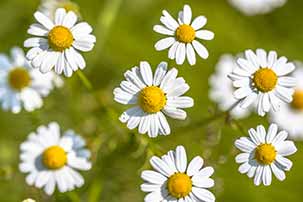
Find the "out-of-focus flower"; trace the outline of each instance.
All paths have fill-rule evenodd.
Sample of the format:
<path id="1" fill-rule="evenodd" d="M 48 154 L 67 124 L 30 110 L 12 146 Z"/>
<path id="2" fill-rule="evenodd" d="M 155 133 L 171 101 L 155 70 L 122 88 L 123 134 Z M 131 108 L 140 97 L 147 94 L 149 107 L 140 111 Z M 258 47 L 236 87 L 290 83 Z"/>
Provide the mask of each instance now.
<path id="1" fill-rule="evenodd" d="M 278 180 L 283 181 L 286 177 L 284 171 L 289 171 L 292 166 L 292 162 L 284 157 L 295 153 L 297 149 L 293 142 L 285 139 L 288 137 L 288 133 L 286 131 L 282 131 L 278 132 L 278 126 L 275 124 L 271 124 L 269 128 L 267 134 L 263 125 L 259 125 L 255 131 L 252 127 L 249 131 L 249 137 L 242 137 L 235 141 L 235 146 L 244 153 L 242 153 L 236 156 L 236 162 L 240 164 L 239 171 L 240 173 L 245 174 L 246 173 L 250 178 L 254 178 L 254 184 L 258 186 L 262 183 L 266 186 L 270 185 L 272 181 L 272 172 Z"/>
<path id="2" fill-rule="evenodd" d="M 67 11 L 72 11 L 80 18 L 81 18 L 79 5 L 72 1 L 68 0 L 41 0 L 40 6 L 39 7 L 39 11 L 40 11 L 47 16 L 53 19 L 55 18 L 55 11 L 59 8 L 63 8 Z"/>
<path id="3" fill-rule="evenodd" d="M 178 146 L 175 151 L 171 150 L 161 158 L 155 156 L 150 159 L 150 162 L 155 171 L 151 170 L 147 170 L 142 172 L 141 176 L 145 183 L 141 185 L 141 190 L 148 193 L 145 197 L 144 202 L 161 202 L 163 201 L 172 202 L 180 201 L 193 202 L 197 201 L 214 202 L 216 197 L 209 191 L 206 189 L 214 186 L 214 180 L 209 177 L 214 173 L 213 167 L 206 167 L 202 168 L 204 163 L 203 159 L 199 156 L 197 156 L 191 160 L 189 164 L 188 164 L 186 152 L 184 146 Z"/>
<path id="4" fill-rule="evenodd" d="M 62 74 L 62 71 L 68 77 L 72 76 L 73 72 L 79 69 L 85 69 L 86 63 L 79 51 L 87 52 L 92 50 L 96 41 L 95 36 L 91 34 L 93 28 L 85 22 L 77 23 L 77 15 L 72 11 L 67 12 L 62 7 L 56 10 L 55 18 L 53 21 L 38 10 L 34 15 L 38 23 L 32 24 L 28 30 L 28 33 L 35 36 L 26 40 L 24 43 L 25 47 L 31 48 L 26 55 L 34 68 L 39 68 L 42 73 L 50 72 L 53 67 L 57 74 Z"/>
<path id="5" fill-rule="evenodd" d="M 252 16 L 250 15 L 264 14 L 268 13 L 275 9 L 279 7 L 281 7 L 288 1 L 286 0 L 254 0 L 250 1 L 244 0 L 229 0 L 230 4 L 239 10 L 246 15 Z"/>
<path id="6" fill-rule="evenodd" d="M 237 66 L 235 57 L 231 55 L 227 54 L 225 54 L 220 57 L 219 61 L 216 66 L 216 70 L 214 74 L 209 78 L 209 82 L 210 86 L 209 96 L 212 100 L 218 104 L 219 108 L 223 111 L 229 110 L 234 105 L 239 101 L 233 97 L 234 90 L 235 90 L 232 84 L 232 82 L 228 77 L 229 74 L 232 73 L 233 69 Z M 246 117 L 250 114 L 250 109 L 246 108 L 246 109 L 241 108 L 240 106 L 235 106 L 230 112 L 231 116 L 234 118 L 238 119 Z"/>
<path id="7" fill-rule="evenodd" d="M 192 107 L 194 103 L 193 99 L 182 95 L 188 91 L 190 87 L 181 76 L 177 78 L 178 70 L 174 68 L 168 71 L 167 68 L 167 63 L 163 62 L 158 65 L 154 75 L 153 74 L 149 62 L 141 62 L 139 67 L 134 67 L 126 72 L 124 75 L 126 80 L 121 82 L 120 87 L 114 89 L 115 102 L 116 101 L 122 104 L 131 104 L 136 105 L 123 113 L 120 117 L 120 121 L 127 124 L 128 129 L 139 128 L 139 133 L 143 134 L 147 133 L 151 137 L 156 137 L 159 135 L 166 135 L 170 134 L 170 128 L 164 114 L 175 119 L 184 120 L 187 116 L 186 112 L 181 109 Z"/>
<path id="8" fill-rule="evenodd" d="M 26 178 L 27 184 L 32 185 L 38 188 L 43 188 L 46 193 L 50 196 L 54 191 L 57 185 L 59 190 L 61 192 L 71 191 L 76 187 L 81 187 L 84 183 L 84 178 L 75 170 L 88 170 L 91 168 L 91 164 L 88 159 L 91 153 L 85 148 L 85 141 L 78 135 L 71 131 L 65 132 L 61 138 L 59 125 L 56 123 L 50 123 L 47 127 L 41 126 L 37 129 L 37 133 L 31 133 L 26 141 L 20 145 L 21 152 L 20 156 L 21 162 L 19 166 L 20 171 L 24 173 L 29 173 Z"/>
<path id="9" fill-rule="evenodd" d="M 275 51 L 271 51 L 267 54 L 263 49 L 258 49 L 255 54 L 252 50 L 245 50 L 245 58 L 240 58 L 236 61 L 238 65 L 229 76 L 233 81 L 233 86 L 238 89 L 234 91 L 234 97 L 240 101 L 239 104 L 241 108 L 246 108 L 254 103 L 257 103 L 257 111 L 260 116 L 263 116 L 272 109 L 275 111 L 279 111 L 280 105 L 282 102 L 289 103 L 292 101 L 292 97 L 296 83 L 295 78 L 288 76 L 295 68 L 294 63 L 288 62 L 286 57 L 277 58 L 277 54 Z"/>
<path id="10" fill-rule="evenodd" d="M 295 93 L 294 93 L 292 102 L 289 104 L 285 104 L 281 105 L 280 111 L 276 112 L 271 112 L 270 115 L 270 120 L 276 123 L 281 127 L 289 132 L 290 139 L 291 138 L 297 140 L 302 140 L 303 138 L 303 83 L 303 64 L 299 63 L 297 63 L 297 68 L 293 75 L 296 79 L 297 83 L 295 90 Z"/>
<path id="11" fill-rule="evenodd" d="M 0 54 L 0 102 L 4 110 L 9 110 L 15 113 L 19 113 L 23 108 L 27 111 L 32 111 L 43 106 L 43 102 L 42 98 L 47 96 L 55 86 L 59 87 L 64 83 L 57 75 L 52 72 L 45 74 L 40 73 L 38 70 L 32 68 L 28 61 L 25 58 L 23 50 L 17 47 L 11 48 L 11 58 L 10 58 L 3 54 Z"/>
<path id="12" fill-rule="evenodd" d="M 185 5 L 182 11 L 180 11 L 178 17 L 178 22 L 165 10 L 163 10 L 163 16 L 161 16 L 160 20 L 163 25 L 155 25 L 153 29 L 155 32 L 169 36 L 165 38 L 158 41 L 155 45 L 156 50 L 160 51 L 169 48 L 168 57 L 173 60 L 175 59 L 177 64 L 181 65 L 185 62 L 186 56 L 190 65 L 196 65 L 196 52 L 201 58 L 205 59 L 208 58 L 209 54 L 207 48 L 195 39 L 212 40 L 214 37 L 214 33 L 208 30 L 199 30 L 206 25 L 207 21 L 206 17 L 202 16 L 196 17 L 191 23 L 192 17 L 192 11 L 189 5 Z"/>
<path id="13" fill-rule="evenodd" d="M 35 200 L 28 198 L 30 199 L 26 199 L 21 202 L 37 202 Z"/>

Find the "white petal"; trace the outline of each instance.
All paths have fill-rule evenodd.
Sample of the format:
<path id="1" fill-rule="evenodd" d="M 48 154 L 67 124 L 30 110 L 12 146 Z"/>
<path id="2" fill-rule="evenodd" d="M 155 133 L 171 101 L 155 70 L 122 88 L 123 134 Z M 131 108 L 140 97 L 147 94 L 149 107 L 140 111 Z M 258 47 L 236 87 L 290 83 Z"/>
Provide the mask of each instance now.
<path id="1" fill-rule="evenodd" d="M 181 120 L 185 120 L 187 116 L 187 114 L 184 110 L 171 107 L 166 106 L 165 108 L 164 106 L 163 112 L 168 116 L 175 119 Z"/>
<path id="2" fill-rule="evenodd" d="M 196 37 L 200 39 L 207 40 L 212 40 L 214 37 L 214 33 L 208 30 L 201 30 L 196 32 Z"/>
<path id="3" fill-rule="evenodd" d="M 201 168 L 202 168 L 204 160 L 203 162 L 203 159 L 200 157 L 198 156 L 193 159 L 191 161 L 188 166 L 187 170 L 187 174 L 188 176 L 192 176 L 198 173 Z"/>
<path id="4" fill-rule="evenodd" d="M 153 74 L 149 63 L 145 61 L 140 63 L 140 72 L 142 76 L 143 80 L 147 86 L 151 86 L 153 83 Z"/>
<path id="5" fill-rule="evenodd" d="M 184 5 L 183 14 L 183 21 L 184 23 L 189 25 L 191 21 L 192 16 L 192 12 L 190 6 L 186 5 Z"/>
<path id="6" fill-rule="evenodd" d="M 190 97 L 184 96 L 180 96 L 182 97 L 168 97 L 167 102 L 167 106 L 175 108 L 188 108 L 193 107 L 194 103 L 193 99 Z"/>
<path id="7" fill-rule="evenodd" d="M 266 142 L 268 143 L 272 143 L 272 142 L 276 136 L 278 131 L 278 126 L 275 124 L 271 124 L 268 130 L 268 132 L 266 136 Z"/>
<path id="8" fill-rule="evenodd" d="M 163 160 L 158 157 L 155 156 L 150 159 L 150 163 L 155 170 L 156 170 L 165 176 L 169 177 L 170 176 L 175 172 L 163 161 Z"/>
<path id="9" fill-rule="evenodd" d="M 248 153 L 255 149 L 256 146 L 254 144 L 249 138 L 245 137 L 241 137 L 241 138 L 236 140 L 235 142 L 235 146 L 239 149 L 244 152 L 248 152 Z"/>
<path id="10" fill-rule="evenodd" d="M 176 52 L 178 47 L 180 43 L 176 41 L 175 43 L 174 41 L 174 43 L 170 48 L 168 52 L 168 58 L 174 60 L 176 57 Z"/>
<path id="11" fill-rule="evenodd" d="M 199 42 L 195 40 L 192 42 L 192 44 L 194 47 L 194 48 L 199 56 L 204 59 L 207 59 L 209 55 L 208 50 L 204 47 L 206 46 L 204 46 Z"/>
<path id="12" fill-rule="evenodd" d="M 197 30 L 203 27 L 207 22 L 207 18 L 204 16 L 200 16 L 196 17 L 193 21 L 191 25 L 195 30 Z"/>
<path id="13" fill-rule="evenodd" d="M 77 21 L 77 16 L 73 11 L 69 11 L 64 18 L 62 25 L 68 28 L 70 28 L 74 26 Z"/>
<path id="14" fill-rule="evenodd" d="M 249 159 L 250 154 L 248 153 L 241 153 L 237 155 L 235 159 L 237 163 L 243 163 L 248 161 Z"/>
<path id="15" fill-rule="evenodd" d="M 186 46 L 186 52 L 187 60 L 188 60 L 190 65 L 195 65 L 196 63 L 196 56 L 193 48 L 191 44 L 189 42 Z"/>
<path id="16" fill-rule="evenodd" d="M 176 151 L 176 168 L 177 168 L 179 172 L 184 173 L 186 170 L 187 162 L 187 158 L 185 148 L 182 146 L 177 146 Z"/>
<path id="17" fill-rule="evenodd" d="M 186 55 L 186 45 L 183 43 L 179 43 L 179 44 L 176 51 L 176 62 L 178 65 L 182 65 L 184 63 Z"/>
<path id="18" fill-rule="evenodd" d="M 297 149 L 293 141 L 284 141 L 277 145 L 275 145 L 275 149 L 277 150 L 278 154 L 282 155 L 283 156 L 288 156 L 294 154 L 297 150 Z"/>
<path id="19" fill-rule="evenodd" d="M 66 13 L 65 9 L 61 8 L 60 8 L 56 10 L 55 15 L 55 24 L 58 25 L 62 25 L 63 23 L 63 21 L 66 15 Z"/>
<path id="20" fill-rule="evenodd" d="M 167 121 L 165 116 L 164 116 L 162 112 L 158 112 L 157 114 L 159 119 L 159 129 L 161 134 L 165 135 L 169 135 L 171 131 L 170 128 L 170 127 Z"/>
<path id="21" fill-rule="evenodd" d="M 277 179 L 281 181 L 285 180 L 286 177 L 284 171 L 276 166 L 276 163 L 272 163 L 271 166 L 271 168 L 273 172 Z"/>
<path id="22" fill-rule="evenodd" d="M 167 179 L 166 177 L 159 173 L 154 171 L 146 170 L 141 173 L 141 177 L 144 181 L 154 184 L 160 185 L 164 183 Z"/>
<path id="23" fill-rule="evenodd" d="M 262 179 L 263 183 L 265 186 L 269 186 L 271 183 L 272 179 L 272 175 L 271 170 L 269 165 L 268 165 L 264 167 L 263 172 Z"/>
<path id="24" fill-rule="evenodd" d="M 276 157 L 276 162 L 280 164 L 278 165 L 284 170 L 288 171 L 290 170 L 292 166 L 292 162 L 288 159 L 278 154 Z"/>
<path id="25" fill-rule="evenodd" d="M 161 34 L 172 36 L 174 35 L 174 32 L 173 31 L 168 29 L 161 25 L 155 25 L 153 28 L 154 31 Z"/>
<path id="26" fill-rule="evenodd" d="M 257 187 L 258 186 L 261 184 L 263 172 L 263 166 L 258 166 L 256 170 L 256 173 L 254 179 L 254 183 Z"/>
<path id="27" fill-rule="evenodd" d="M 192 189 L 193 194 L 202 201 L 209 202 L 214 202 L 215 200 L 215 196 L 209 191 L 205 189 L 194 187 Z"/>
<path id="28" fill-rule="evenodd" d="M 161 62 L 158 66 L 155 72 L 153 84 L 155 86 L 159 86 L 167 71 L 167 66 L 169 65 L 165 62 Z"/>
<path id="29" fill-rule="evenodd" d="M 38 22 L 42 24 L 43 26 L 49 30 L 50 30 L 54 27 L 54 23 L 47 17 L 42 13 L 38 11 L 34 13 L 34 16 Z"/>

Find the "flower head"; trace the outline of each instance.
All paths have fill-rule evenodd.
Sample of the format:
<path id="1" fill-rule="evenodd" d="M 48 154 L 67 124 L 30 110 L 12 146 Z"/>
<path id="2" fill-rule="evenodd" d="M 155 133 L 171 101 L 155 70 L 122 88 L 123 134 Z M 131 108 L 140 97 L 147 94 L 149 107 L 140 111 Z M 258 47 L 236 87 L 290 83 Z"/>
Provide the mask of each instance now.
<path id="1" fill-rule="evenodd" d="M 255 103 L 257 104 L 258 115 L 263 116 L 272 109 L 274 111 L 278 111 L 282 102 L 289 103 L 292 101 L 292 95 L 294 92 L 294 88 L 296 84 L 296 79 L 289 75 L 295 68 L 294 63 L 288 62 L 286 57 L 277 58 L 277 54 L 275 51 L 271 51 L 267 54 L 263 49 L 258 49 L 255 53 L 250 50 L 245 51 L 245 58 L 239 58 L 237 61 L 238 67 L 234 69 L 232 74 L 228 75 L 233 80 L 233 85 L 236 89 L 234 93 L 234 97 L 239 100 L 239 107 L 246 108 Z"/>
<path id="2" fill-rule="evenodd" d="M 21 152 L 20 156 L 21 162 L 19 166 L 21 172 L 30 174 L 26 177 L 26 182 L 30 185 L 32 185 L 38 188 L 43 188 L 46 193 L 50 196 L 54 191 L 57 185 L 59 190 L 61 192 L 71 191 L 76 187 L 81 187 L 84 183 L 84 178 L 75 170 L 88 170 L 91 168 L 91 164 L 88 159 L 90 156 L 90 152 L 85 148 L 85 142 L 81 137 L 70 130 L 64 133 L 61 138 L 59 125 L 56 123 L 50 123 L 47 127 L 41 126 L 38 128 L 37 133 L 31 133 L 26 141 L 20 145 Z"/>
<path id="3" fill-rule="evenodd" d="M 197 201 L 214 202 L 216 197 L 209 191 L 206 189 L 214 186 L 214 180 L 210 178 L 214 171 L 212 167 L 203 167 L 204 162 L 202 158 L 198 156 L 192 159 L 188 165 L 186 152 L 184 146 L 178 146 L 175 151 L 171 150 L 161 158 L 155 156 L 150 159 L 150 162 L 154 170 L 146 170 L 142 172 L 141 176 L 144 182 L 141 186 L 141 190 L 148 193 L 143 201 L 148 202 L 150 201 L 157 202 L 167 201 L 168 202 L 182 201 L 193 202 Z"/>
<path id="4" fill-rule="evenodd" d="M 183 108 L 187 108 L 192 107 L 194 103 L 192 98 L 188 97 L 182 95 L 189 90 L 189 86 L 181 76 L 177 78 L 178 70 L 174 68 L 168 71 L 167 68 L 167 63 L 163 62 L 158 65 L 154 75 L 148 62 L 141 62 L 139 67 L 134 67 L 124 74 L 126 80 L 121 82 L 120 87 L 114 89 L 115 102 L 116 101 L 122 104 L 129 104 L 136 105 L 123 113 L 120 117 L 120 121 L 127 124 L 128 129 L 133 129 L 139 126 L 139 133 L 143 134 L 147 133 L 151 137 L 157 137 L 158 134 L 166 135 L 170 134 L 170 128 L 164 115 L 165 114 L 170 117 L 183 120 L 185 119 L 187 115 Z"/>
<path id="5" fill-rule="evenodd" d="M 254 178 L 254 184 L 258 186 L 262 183 L 266 186 L 270 185 L 272 181 L 272 173 L 281 181 L 285 180 L 285 175 L 284 171 L 289 171 L 292 166 L 292 162 L 284 157 L 295 153 L 297 149 L 293 142 L 286 139 L 288 135 L 287 132 L 283 131 L 278 132 L 278 126 L 275 124 L 271 124 L 269 128 L 267 134 L 263 125 L 259 125 L 256 130 L 251 128 L 249 131 L 249 137 L 242 137 L 235 141 L 235 146 L 244 153 L 242 153 L 236 156 L 236 162 L 242 165 L 239 168 L 239 172 L 243 174 L 246 173 L 250 178 Z"/>
<path id="6" fill-rule="evenodd" d="M 209 54 L 206 48 L 199 42 L 195 39 L 212 40 L 214 37 L 214 33 L 210 31 L 206 30 L 200 30 L 206 25 L 207 19 L 203 16 L 199 16 L 191 22 L 192 18 L 192 12 L 190 6 L 185 5 L 183 10 L 179 12 L 178 21 L 176 21 L 166 10 L 162 11 L 163 15 L 160 20 L 163 25 L 154 25 L 154 31 L 161 34 L 167 35 L 169 37 L 159 40 L 155 45 L 156 50 L 160 51 L 165 49 L 169 49 L 168 57 L 173 60 L 175 59 L 178 65 L 180 65 L 184 63 L 186 56 L 190 65 L 196 64 L 195 50 L 201 58 L 207 59 Z"/>
<path id="7" fill-rule="evenodd" d="M 11 56 L 10 58 L 4 54 L 0 54 L 0 67 L 0 102 L 4 110 L 9 110 L 15 113 L 19 113 L 23 107 L 27 111 L 32 111 L 43 106 L 43 102 L 42 98 L 48 95 L 55 86 L 62 86 L 62 80 L 58 76 L 51 72 L 44 74 L 40 73 L 37 69 L 33 69 L 25 57 L 23 50 L 17 47 L 11 48 Z"/>
<path id="8" fill-rule="evenodd" d="M 85 61 L 79 51 L 87 52 L 92 50 L 96 41 L 95 36 L 91 34 L 92 30 L 91 26 L 85 22 L 77 23 L 78 18 L 73 11 L 67 11 L 61 7 L 56 10 L 54 20 L 37 11 L 34 15 L 38 23 L 32 24 L 28 30 L 28 33 L 35 36 L 35 37 L 27 39 L 24 43 L 24 47 L 31 48 L 26 55 L 34 68 L 39 68 L 42 73 L 50 72 L 53 67 L 57 74 L 64 74 L 69 77 L 72 75 L 73 71 L 77 71 L 79 69 L 84 69 L 86 65 Z"/>

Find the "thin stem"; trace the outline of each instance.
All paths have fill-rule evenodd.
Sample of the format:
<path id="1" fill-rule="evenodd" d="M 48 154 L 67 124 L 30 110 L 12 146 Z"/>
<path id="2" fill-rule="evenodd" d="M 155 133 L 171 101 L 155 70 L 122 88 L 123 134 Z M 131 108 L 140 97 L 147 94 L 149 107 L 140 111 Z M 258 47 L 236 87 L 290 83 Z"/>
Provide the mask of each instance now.
<path id="1" fill-rule="evenodd" d="M 84 75 L 82 71 L 78 71 L 76 72 L 79 78 L 82 82 L 83 84 L 87 89 L 87 90 L 92 91 L 93 89 L 93 87 L 91 83 L 88 78 Z"/>

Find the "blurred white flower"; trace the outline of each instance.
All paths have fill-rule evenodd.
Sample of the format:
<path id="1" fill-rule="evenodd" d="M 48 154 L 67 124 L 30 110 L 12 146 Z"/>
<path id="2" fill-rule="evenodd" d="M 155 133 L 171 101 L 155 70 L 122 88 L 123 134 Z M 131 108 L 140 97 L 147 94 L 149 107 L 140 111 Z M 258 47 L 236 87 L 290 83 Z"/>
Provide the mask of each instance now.
<path id="1" fill-rule="evenodd" d="M 157 134 L 166 135 L 170 134 L 170 128 L 164 114 L 172 118 L 182 120 L 186 119 L 187 115 L 183 108 L 188 108 L 193 106 L 194 102 L 192 98 L 182 95 L 188 91 L 190 87 L 181 76 L 177 78 L 178 70 L 174 68 L 168 71 L 167 68 L 167 63 L 163 62 L 159 64 L 153 77 L 152 70 L 148 62 L 141 62 L 139 67 L 134 67 L 126 72 L 124 75 L 126 80 L 121 82 L 120 87 L 114 89 L 115 102 L 116 101 L 122 104 L 131 104 L 136 105 L 123 113 L 120 117 L 120 121 L 127 124 L 128 129 L 133 129 L 139 126 L 139 133 L 143 134 L 147 133 L 151 137 L 156 137 L 159 135 Z"/>
<path id="2" fill-rule="evenodd" d="M 286 0 L 250 0 L 252 1 L 244 0 L 229 0 L 230 4 L 239 10 L 246 15 L 252 16 L 250 15 L 264 14 L 268 13 L 275 9 L 279 7 L 281 7 L 288 1 Z"/>
<path id="3" fill-rule="evenodd" d="M 275 124 L 271 124 L 269 128 L 267 134 L 263 125 L 259 125 L 255 131 L 252 127 L 249 131 L 249 137 L 242 137 L 235 141 L 235 146 L 244 153 L 242 153 L 236 156 L 236 162 L 240 164 L 239 171 L 240 173 L 245 174 L 246 173 L 250 178 L 254 178 L 254 184 L 258 186 L 262 183 L 266 186 L 270 185 L 272 181 L 272 172 L 278 180 L 282 181 L 286 178 L 284 171 L 289 171 L 292 166 L 292 162 L 284 157 L 295 153 L 297 149 L 293 142 L 285 139 L 288 137 L 288 133 L 286 131 L 282 131 L 278 132 L 278 126 Z"/>
<path id="4" fill-rule="evenodd" d="M 74 2 L 69 0 L 41 0 L 41 2 L 38 10 L 50 18 L 53 19 L 55 18 L 55 13 L 58 8 L 63 8 L 67 11 L 72 11 L 80 18 L 79 6 Z"/>
<path id="5" fill-rule="evenodd" d="M 227 54 L 221 56 L 216 66 L 215 72 L 214 74 L 210 76 L 209 81 L 210 86 L 209 95 L 210 99 L 217 103 L 220 109 L 220 110 L 224 111 L 228 110 L 235 105 L 238 101 L 238 100 L 233 97 L 234 90 L 235 90 L 232 84 L 232 82 L 228 77 L 229 74 L 232 73 L 233 69 L 237 66 L 236 62 L 236 58 L 234 56 Z M 246 117 L 252 112 L 248 108 L 244 109 L 239 106 L 235 106 L 230 112 L 230 115 L 234 118 L 238 119 Z"/>
<path id="6" fill-rule="evenodd" d="M 39 68 L 42 73 L 50 72 L 53 67 L 57 74 L 62 74 L 62 71 L 68 77 L 72 76 L 73 72 L 79 69 L 84 69 L 86 65 L 86 62 L 78 50 L 86 52 L 92 50 L 96 41 L 95 36 L 91 34 L 93 28 L 85 22 L 77 23 L 77 15 L 72 11 L 67 12 L 62 8 L 56 9 L 55 19 L 53 20 L 38 11 L 33 15 L 39 23 L 32 24 L 28 30 L 28 33 L 35 36 L 26 40 L 24 43 L 25 47 L 31 48 L 26 55 L 34 68 Z"/>
<path id="7" fill-rule="evenodd" d="M 276 112 L 271 112 L 270 115 L 270 120 L 276 123 L 281 127 L 289 132 L 290 139 L 291 138 L 295 140 L 302 140 L 303 138 L 303 64 L 301 63 L 296 63 L 297 67 L 296 71 L 292 74 L 296 78 L 297 84 L 295 88 L 295 92 L 293 96 L 293 101 L 289 104 L 285 104 L 281 105 L 280 111 Z"/>
<path id="8" fill-rule="evenodd" d="M 30 199 L 26 199 L 21 202 L 37 202 L 35 200 L 28 198 Z"/>
<path id="9" fill-rule="evenodd" d="M 229 76 L 233 81 L 233 86 L 238 89 L 234 91 L 234 97 L 240 101 L 239 103 L 240 107 L 245 108 L 257 102 L 257 111 L 260 116 L 263 116 L 272 109 L 275 111 L 279 111 L 280 105 L 283 101 L 289 104 L 292 100 L 292 96 L 296 82 L 295 78 L 288 76 L 295 68 L 294 63 L 288 62 L 286 57 L 282 57 L 278 58 L 276 51 L 271 51 L 267 54 L 263 49 L 257 49 L 256 54 L 251 50 L 245 50 L 245 58 L 240 58 L 236 61 L 238 65 Z"/>
<path id="10" fill-rule="evenodd" d="M 195 39 L 212 40 L 214 37 L 214 33 L 210 31 L 206 30 L 199 30 L 206 25 L 207 21 L 206 17 L 202 16 L 197 16 L 191 24 L 192 16 L 192 12 L 190 6 L 185 5 L 183 10 L 179 12 L 178 18 L 178 22 L 165 10 L 163 10 L 163 16 L 161 16 L 160 20 L 163 25 L 155 25 L 153 29 L 155 32 L 169 36 L 165 38 L 158 41 L 155 45 L 156 50 L 160 51 L 169 48 L 168 57 L 173 60 L 175 59 L 177 64 L 181 65 L 185 62 L 186 56 L 190 65 L 196 65 L 196 52 L 201 58 L 205 59 L 208 58 L 209 54 L 207 48 Z"/>
<path id="11" fill-rule="evenodd" d="M 32 68 L 28 61 L 25 58 L 23 50 L 18 47 L 11 48 L 11 58 L 10 58 L 3 54 L 0 54 L 0 102 L 3 109 L 12 111 L 14 113 L 19 113 L 23 108 L 27 111 L 32 111 L 43 106 L 43 102 L 42 98 L 47 96 L 55 86 L 59 87 L 63 85 L 63 81 L 55 74 L 52 72 L 45 74 L 40 73 L 38 70 Z"/>
<path id="12" fill-rule="evenodd" d="M 171 150 L 161 158 L 154 156 L 150 159 L 150 162 L 155 171 L 149 170 L 142 171 L 141 177 L 145 182 L 141 186 L 141 190 L 148 193 L 145 197 L 144 202 L 177 202 L 175 201 L 183 202 L 197 202 L 195 201 L 211 202 L 215 202 L 215 195 L 206 189 L 214 186 L 214 180 L 209 177 L 214 173 L 213 167 L 206 167 L 202 168 L 204 163 L 203 159 L 199 156 L 197 156 L 191 160 L 188 165 L 186 150 L 183 146 L 178 146 L 175 151 Z"/>
<path id="13" fill-rule="evenodd" d="M 20 156 L 21 162 L 19 166 L 20 171 L 24 173 L 29 173 L 26 178 L 27 184 L 34 186 L 38 188 L 43 188 L 48 195 L 52 195 L 57 185 L 59 190 L 61 192 L 71 191 L 77 187 L 81 187 L 84 183 L 84 178 L 75 170 L 88 170 L 91 168 L 91 164 L 88 159 L 90 156 L 90 152 L 85 148 L 85 141 L 78 135 L 71 131 L 65 132 L 61 138 L 59 125 L 54 122 L 48 125 L 48 127 L 42 126 L 37 129 L 37 133 L 32 133 L 29 135 L 27 140 L 20 145 L 21 152 Z"/>

